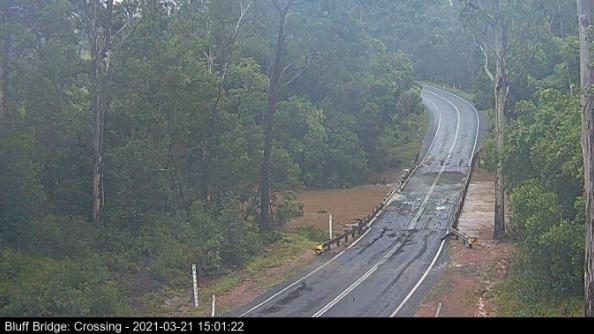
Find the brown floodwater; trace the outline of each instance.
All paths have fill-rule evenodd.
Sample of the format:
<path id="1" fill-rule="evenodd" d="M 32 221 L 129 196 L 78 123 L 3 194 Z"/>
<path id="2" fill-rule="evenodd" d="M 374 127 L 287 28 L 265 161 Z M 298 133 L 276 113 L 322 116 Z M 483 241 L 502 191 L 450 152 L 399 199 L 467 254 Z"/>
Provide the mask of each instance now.
<path id="1" fill-rule="evenodd" d="M 312 227 L 322 229 L 328 229 L 328 215 L 330 212 L 333 216 L 334 228 L 335 233 L 340 233 L 350 223 L 355 219 L 367 216 L 383 199 L 393 186 L 380 184 L 369 184 L 343 189 L 315 190 L 308 190 L 301 192 L 298 196 L 298 200 L 304 204 L 304 215 L 293 220 L 288 223 L 285 228 L 290 229 L 294 229 L 302 227 Z"/>

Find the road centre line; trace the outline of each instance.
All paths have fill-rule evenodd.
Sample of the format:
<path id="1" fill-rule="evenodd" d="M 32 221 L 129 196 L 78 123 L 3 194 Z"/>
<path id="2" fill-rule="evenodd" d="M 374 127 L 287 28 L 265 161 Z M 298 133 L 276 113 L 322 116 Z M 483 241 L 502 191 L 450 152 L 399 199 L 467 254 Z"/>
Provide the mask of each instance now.
<path id="1" fill-rule="evenodd" d="M 432 261 L 427 269 L 413 288 L 390 316 L 391 317 L 395 317 L 399 311 L 403 308 L 406 303 L 412 296 L 416 291 L 428 275 L 431 270 L 435 264 L 441 253 L 446 240 L 442 240 L 442 241 L 438 250 Z M 477 132 L 475 139 L 475 143 L 473 149 L 473 156 L 475 149 L 479 131 L 478 112 L 477 115 Z M 434 93 L 427 90 L 430 93 L 442 99 L 452 105 L 458 110 L 458 108 L 453 104 L 445 98 L 439 95 Z M 472 161 L 472 158 L 469 160 Z"/>
<path id="2" fill-rule="evenodd" d="M 319 317 L 324 314 L 369 277 L 395 253 L 401 246 L 398 242 L 393 248 L 380 259 L 377 263 L 358 279 L 334 299 L 313 315 L 312 317 Z M 415 216 L 412 221 L 415 222 L 419 218 L 423 211 L 438 182 L 440 177 L 447 166 L 444 163 L 430 188 Z M 454 138 L 450 146 L 446 160 L 449 161 L 458 139 L 460 124 L 460 110 L 454 105 L 457 115 L 457 123 Z M 400 309 L 424 279 L 427 273 L 426 273 L 409 294 L 398 309 Z M 435 260 L 430 264 L 430 269 L 434 264 Z M 442 246 L 437 253 L 441 253 Z M 432 94 L 437 96 L 439 95 L 429 92 Z"/>
<path id="3" fill-rule="evenodd" d="M 362 235 L 346 248 L 336 255 L 306 275 L 287 286 L 253 307 L 242 313 L 239 317 L 243 317 L 255 310 L 259 308 L 272 300 L 291 288 L 295 286 L 314 274 L 333 262 L 342 255 L 349 249 L 356 245 L 357 243 L 365 237 L 365 235 L 371 231 L 371 228 L 368 228 Z M 420 164 L 424 163 L 428 156 L 430 151 L 434 144 L 441 126 L 442 117 L 441 112 L 437 106 L 431 100 L 431 102 L 436 108 L 439 113 L 439 118 L 437 128 L 434 135 L 431 143 L 428 150 L 426 151 L 425 155 Z M 381 212 L 380 212 L 374 217 L 370 223 L 370 227 L 373 224 Z M 389 204 L 391 201 L 386 202 Z M 396 194 L 391 197 L 393 198 Z"/>

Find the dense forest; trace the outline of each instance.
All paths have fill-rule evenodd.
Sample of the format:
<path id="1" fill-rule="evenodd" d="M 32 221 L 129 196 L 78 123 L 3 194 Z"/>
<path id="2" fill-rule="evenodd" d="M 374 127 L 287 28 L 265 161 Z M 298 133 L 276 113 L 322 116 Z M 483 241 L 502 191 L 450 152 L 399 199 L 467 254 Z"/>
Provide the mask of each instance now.
<path id="1" fill-rule="evenodd" d="M 384 40 L 372 37 L 386 8 L 393 12 L 417 11 L 413 2 L 404 4 L 333 1 L 318 2 L 225 0 L 219 1 L 1 1 L 2 26 L 2 125 L 0 135 L 0 315 L 100 315 L 125 313 L 134 288 L 130 286 L 141 275 L 148 275 L 167 286 L 186 279 L 190 263 L 196 263 L 203 279 L 243 265 L 245 259 L 279 237 L 273 228 L 301 211 L 294 192 L 306 187 L 342 187 L 365 182 L 371 173 L 403 164 L 402 148 L 418 140 L 424 113 L 410 58 Z M 260 219 L 262 186 L 270 186 L 266 219 Z M 261 172 L 269 159 L 268 176 Z"/>
<path id="2" fill-rule="evenodd" d="M 483 55 L 483 70 L 479 72 L 471 84 L 458 83 L 474 92 L 476 107 L 493 110 L 499 100 L 502 111 L 490 113 L 494 122 L 500 116 L 505 126 L 504 143 L 498 144 L 494 134 L 486 143 L 482 155 L 485 167 L 494 172 L 497 168 L 499 158 L 506 197 L 510 200 L 506 205 L 512 219 L 506 222 L 505 235 L 518 243 L 513 259 L 511 276 L 499 290 L 503 315 L 537 316 L 582 314 L 584 277 L 584 237 L 583 161 L 581 145 L 580 92 L 580 58 L 575 1 L 476 1 L 471 5 L 461 6 L 460 15 L 470 40 Z M 498 28 L 504 38 L 498 40 Z M 503 46 L 498 50 L 497 42 Z"/>
<path id="3" fill-rule="evenodd" d="M 495 172 L 500 159 L 512 217 L 505 234 L 517 242 L 512 275 L 500 293 L 509 302 L 508 315 L 564 315 L 582 307 L 584 254 L 583 165 L 580 137 L 579 43 L 575 0 L 479 1 L 413 0 L 215 0 L 4 0 L 0 2 L 1 97 L 0 106 L 0 315 L 132 315 L 142 293 L 186 283 L 190 265 L 195 262 L 202 278 L 216 277 L 239 267 L 281 237 L 276 228 L 303 210 L 295 195 L 304 188 L 346 187 L 367 182 L 371 174 L 405 166 L 422 138 L 426 120 L 418 80 L 453 86 L 470 93 L 478 109 L 487 110 L 495 128 L 497 95 L 491 80 L 496 62 L 506 59 L 505 85 L 509 88 L 504 100 L 505 141 L 498 155 L 494 136 L 488 139 L 481 155 L 482 165 Z M 494 46 L 496 23 L 505 27 L 505 45 L 499 54 Z M 158 285 L 139 291 L 134 282 L 148 276 Z"/>

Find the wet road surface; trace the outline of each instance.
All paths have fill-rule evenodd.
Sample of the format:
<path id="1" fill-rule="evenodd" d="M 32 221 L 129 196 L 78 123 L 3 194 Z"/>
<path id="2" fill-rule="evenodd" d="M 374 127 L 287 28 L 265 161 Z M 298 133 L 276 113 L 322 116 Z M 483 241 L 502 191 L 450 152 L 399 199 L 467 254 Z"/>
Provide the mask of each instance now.
<path id="1" fill-rule="evenodd" d="M 440 277 L 447 263 L 447 250 L 442 239 L 449 225 L 453 223 L 455 206 L 462 194 L 465 177 L 469 174 L 472 157 L 480 144 L 484 126 L 480 121 L 479 115 L 470 103 L 450 93 L 425 85 L 422 92 L 423 100 L 431 114 L 431 125 L 424 141 L 421 162 L 402 191 L 393 195 L 385 208 L 377 217 L 367 232 L 347 248 L 339 253 L 330 252 L 323 255 L 313 264 L 292 279 L 272 289 L 252 302 L 229 315 L 253 317 L 364 317 L 413 316 L 427 292 Z"/>

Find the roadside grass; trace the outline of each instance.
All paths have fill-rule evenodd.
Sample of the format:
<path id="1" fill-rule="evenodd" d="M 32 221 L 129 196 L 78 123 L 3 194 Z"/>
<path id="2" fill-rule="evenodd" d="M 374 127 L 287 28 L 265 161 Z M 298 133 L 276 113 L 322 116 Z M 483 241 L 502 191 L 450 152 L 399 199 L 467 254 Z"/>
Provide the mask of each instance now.
<path id="1" fill-rule="evenodd" d="M 250 260 L 245 267 L 245 272 L 246 272 L 253 277 L 256 277 L 266 269 L 280 266 L 298 256 L 305 250 L 313 251 L 312 249 L 317 245 L 316 241 L 308 238 L 307 233 L 303 231 L 309 229 L 301 228 L 294 233 L 290 232 L 281 232 L 282 238 L 271 246 L 267 252 Z M 267 277 L 261 277 L 266 281 Z"/>
<path id="2" fill-rule="evenodd" d="M 522 284 L 513 278 L 505 281 L 497 285 L 494 292 L 498 316 L 507 317 L 583 317 L 583 301 L 581 296 L 574 296 L 555 298 L 551 299 L 547 298 L 540 298 L 522 293 Z"/>
<path id="3" fill-rule="evenodd" d="M 186 287 L 177 286 L 145 294 L 141 300 L 147 315 L 171 315 L 180 313 L 185 316 L 210 316 L 211 299 L 213 294 L 218 297 L 227 294 L 244 282 L 257 282 L 257 288 L 264 289 L 269 289 L 285 281 L 302 270 L 303 266 L 280 268 L 308 252 L 312 252 L 317 245 L 327 239 L 327 231 L 323 228 L 317 228 L 313 226 L 307 226 L 294 229 L 279 228 L 280 239 L 267 247 L 263 252 L 247 260 L 243 267 L 206 282 L 199 282 L 199 308 L 193 308 L 192 285 L 192 279 L 188 274 Z M 396 168 L 408 167 L 421 149 L 423 138 L 429 126 L 429 112 L 424 112 L 416 122 L 420 129 L 408 144 L 397 148 L 398 160 L 400 164 Z M 229 313 L 241 305 L 217 307 L 217 314 Z M 306 265 L 312 262 L 316 257 L 312 257 Z M 278 272 L 269 269 L 279 268 Z"/>
<path id="4" fill-rule="evenodd" d="M 410 125 L 413 126 L 418 127 L 418 131 L 416 131 L 409 142 L 400 146 L 394 146 L 390 153 L 391 154 L 396 157 L 395 164 L 380 172 L 371 172 L 367 182 L 373 184 L 383 182 L 387 179 L 390 180 L 396 175 L 395 182 L 401 174 L 403 168 L 411 168 L 415 158 L 420 152 L 423 145 L 423 141 L 430 124 L 430 113 L 426 108 L 423 113 L 419 115 L 417 119 Z"/>
<path id="5" fill-rule="evenodd" d="M 191 276 L 187 276 L 187 287 L 179 287 L 167 289 L 144 295 L 142 301 L 146 308 L 146 313 L 150 315 L 172 315 L 178 313 L 185 316 L 210 316 L 212 295 L 219 297 L 230 292 L 239 285 L 247 281 L 257 282 L 257 288 L 268 289 L 286 280 L 299 271 L 302 267 L 292 268 L 288 270 L 271 271 L 270 269 L 279 268 L 308 251 L 313 252 L 313 248 L 317 245 L 324 232 L 311 227 L 308 228 L 300 228 L 293 231 L 280 231 L 281 238 L 269 246 L 260 254 L 249 259 L 244 267 L 230 272 L 220 277 L 204 282 L 199 282 L 199 308 L 193 308 L 192 285 Z M 240 305 L 217 307 L 217 314 L 228 313 Z"/>
<path id="6" fill-rule="evenodd" d="M 400 167 L 410 167 L 416 155 L 420 153 L 423 144 L 423 140 L 429 127 L 430 121 L 430 114 L 427 109 L 420 115 L 419 124 L 420 128 L 415 137 L 408 145 L 401 147 L 400 160 L 402 163 Z M 404 165 L 408 164 L 408 166 Z"/>

